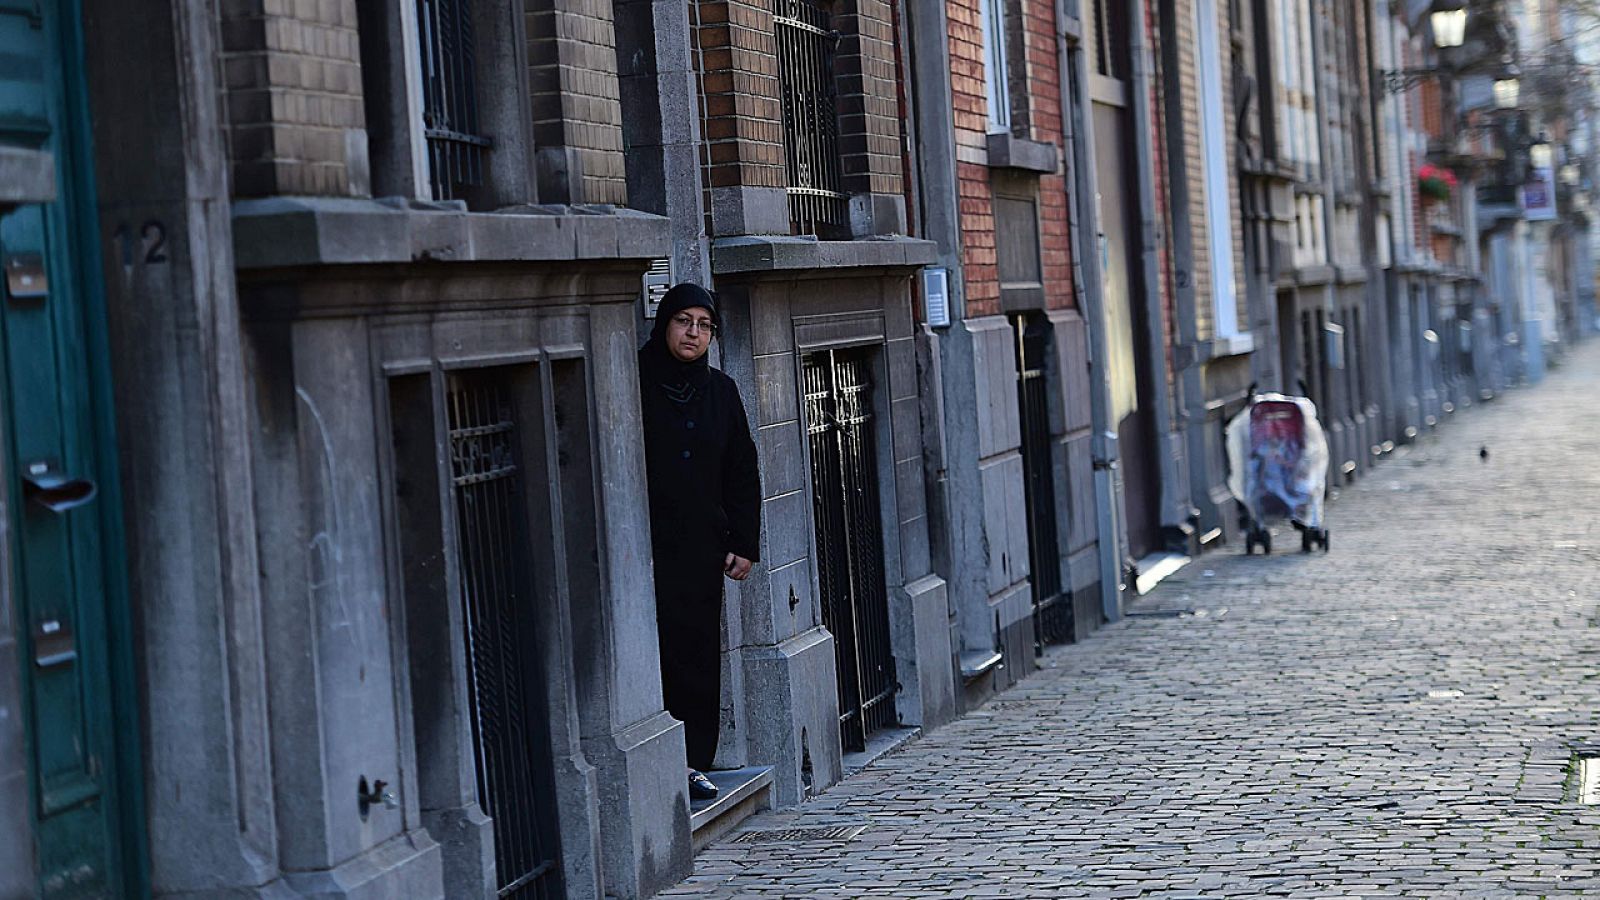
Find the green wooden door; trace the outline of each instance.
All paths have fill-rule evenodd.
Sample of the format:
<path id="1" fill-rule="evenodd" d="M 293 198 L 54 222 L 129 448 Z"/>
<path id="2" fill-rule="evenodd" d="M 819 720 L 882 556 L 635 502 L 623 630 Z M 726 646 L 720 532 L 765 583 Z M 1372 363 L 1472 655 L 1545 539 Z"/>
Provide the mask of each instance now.
<path id="1" fill-rule="evenodd" d="M 3 462 L 10 502 L 11 584 L 15 592 L 40 894 L 44 898 L 124 897 L 140 893 L 128 859 L 137 827 L 122 805 L 129 795 L 121 789 L 128 761 L 117 749 L 132 744 L 115 712 L 108 612 L 121 606 L 119 541 L 104 367 L 103 314 L 94 273 L 89 173 L 75 17 L 64 20 L 58 0 L 0 0 L 0 139 L 51 152 L 56 165 L 56 202 L 19 207 L 0 219 L 0 257 L 6 285 L 0 304 L 0 415 L 4 433 Z"/>

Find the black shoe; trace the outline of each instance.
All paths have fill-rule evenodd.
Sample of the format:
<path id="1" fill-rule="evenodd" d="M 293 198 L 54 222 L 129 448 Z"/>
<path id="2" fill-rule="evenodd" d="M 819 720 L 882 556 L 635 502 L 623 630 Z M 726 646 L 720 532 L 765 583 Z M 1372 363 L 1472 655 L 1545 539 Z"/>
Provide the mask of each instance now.
<path id="1" fill-rule="evenodd" d="M 692 800 L 705 800 L 714 799 L 718 794 L 718 789 L 702 772 L 691 770 L 688 777 L 689 793 Z"/>

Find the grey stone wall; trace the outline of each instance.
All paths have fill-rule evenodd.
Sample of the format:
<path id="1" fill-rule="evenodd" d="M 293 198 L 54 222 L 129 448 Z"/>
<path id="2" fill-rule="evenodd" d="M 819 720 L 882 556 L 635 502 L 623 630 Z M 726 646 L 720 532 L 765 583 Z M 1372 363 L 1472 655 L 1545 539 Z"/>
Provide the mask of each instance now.
<path id="1" fill-rule="evenodd" d="M 726 629 L 725 730 L 718 764 L 774 764 L 775 803 L 790 804 L 837 781 L 841 771 L 834 637 L 824 628 L 816 571 L 810 468 L 799 380 L 801 354 L 828 347 L 873 347 L 877 374 L 874 391 L 879 431 L 879 489 L 885 513 L 883 535 L 893 654 L 902 688 L 895 701 L 899 720 L 906 725 L 935 725 L 953 714 L 953 676 L 947 635 L 947 607 L 943 580 L 932 574 L 924 486 L 918 384 L 909 301 L 909 279 L 903 271 L 810 268 L 722 275 L 716 285 L 725 306 L 726 326 L 721 338 L 723 367 L 742 385 L 761 457 L 764 499 L 763 560 L 751 577 L 730 594 Z"/>
<path id="2" fill-rule="evenodd" d="M 267 649 L 274 703 L 270 742 L 284 763 L 320 746 L 320 765 L 293 767 L 296 782 L 279 788 L 278 813 L 312 820 L 281 853 L 302 860 L 291 886 L 327 883 L 339 895 L 358 895 L 353 879 L 382 896 L 493 896 L 491 830 L 476 797 L 462 627 L 453 575 L 427 576 L 419 561 L 455 558 L 453 513 L 434 510 L 433 538 L 399 499 L 439 488 L 448 448 L 407 456 L 388 445 L 407 420 L 439 421 L 446 373 L 489 367 L 517 384 L 526 461 L 539 645 L 528 650 L 540 663 L 545 691 L 526 711 L 549 726 L 564 883 L 572 895 L 644 896 L 684 876 L 689 864 L 686 788 L 681 779 L 682 729 L 661 710 L 634 364 L 633 309 L 644 261 L 588 261 L 579 272 L 570 263 L 488 262 L 387 269 L 358 266 L 256 270 L 245 280 L 262 483 L 258 516 L 268 619 L 275 623 Z M 400 808 L 360 815 L 349 787 L 361 776 L 389 781 Z M 641 253 L 665 244 L 660 226 Z"/>
<path id="3" fill-rule="evenodd" d="M 86 0 L 86 80 L 91 94 L 100 221 L 111 230 L 123 223 L 160 222 L 168 235 L 166 262 L 126 266 L 108 253 L 105 278 L 127 538 L 129 591 L 138 633 L 141 712 L 147 779 L 159 788 L 147 792 L 152 890 L 157 895 L 253 896 L 278 876 L 278 829 L 272 800 L 274 775 L 268 744 L 250 449 L 244 418 L 247 407 L 234 288 L 228 194 L 229 158 L 221 119 L 216 6 L 202 0 L 183 0 L 135 10 L 125 4 Z"/>

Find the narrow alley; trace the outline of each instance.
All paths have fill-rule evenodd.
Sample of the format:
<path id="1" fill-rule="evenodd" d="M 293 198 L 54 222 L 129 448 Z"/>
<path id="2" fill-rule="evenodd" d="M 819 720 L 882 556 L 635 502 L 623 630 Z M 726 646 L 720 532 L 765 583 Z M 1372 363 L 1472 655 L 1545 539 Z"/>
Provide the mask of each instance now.
<path id="1" fill-rule="evenodd" d="M 1600 345 L 1578 349 L 1544 384 L 1459 413 L 1444 434 L 1402 449 L 1328 506 L 1332 553 L 1302 556 L 1293 532 L 1279 535 L 1271 558 L 1227 551 L 1202 558 L 1129 607 L 1129 616 L 1082 643 L 1049 650 L 1041 671 L 981 709 L 883 759 L 797 809 L 761 814 L 698 857 L 693 876 L 666 895 L 711 897 L 1566 896 L 1600 893 L 1600 808 L 1579 804 L 1579 755 L 1600 755 L 1600 538 L 1595 525 L 1600 504 Z"/>

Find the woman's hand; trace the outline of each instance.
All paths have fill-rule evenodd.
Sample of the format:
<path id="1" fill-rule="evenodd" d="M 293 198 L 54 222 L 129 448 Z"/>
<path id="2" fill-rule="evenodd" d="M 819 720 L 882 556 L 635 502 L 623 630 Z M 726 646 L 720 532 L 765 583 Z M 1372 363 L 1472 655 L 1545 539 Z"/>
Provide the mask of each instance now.
<path id="1" fill-rule="evenodd" d="M 725 560 L 725 574 L 730 578 L 737 581 L 743 581 L 750 573 L 753 564 L 748 560 L 729 551 Z"/>

